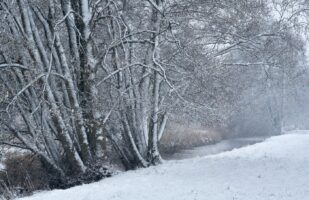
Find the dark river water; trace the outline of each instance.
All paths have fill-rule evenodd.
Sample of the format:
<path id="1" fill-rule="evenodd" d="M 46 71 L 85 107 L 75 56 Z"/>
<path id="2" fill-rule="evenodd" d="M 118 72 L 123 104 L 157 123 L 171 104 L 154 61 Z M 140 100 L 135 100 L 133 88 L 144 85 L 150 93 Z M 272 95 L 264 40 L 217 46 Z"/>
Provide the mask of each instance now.
<path id="1" fill-rule="evenodd" d="M 163 158 L 167 160 L 180 160 L 189 158 L 200 157 L 210 155 L 212 155 L 227 151 L 231 151 L 231 150 L 243 147 L 257 143 L 264 141 L 267 137 L 255 137 L 253 138 L 241 138 L 224 140 L 215 144 L 198 147 L 192 149 L 182 150 L 176 153 L 172 154 L 167 154 L 163 155 Z"/>

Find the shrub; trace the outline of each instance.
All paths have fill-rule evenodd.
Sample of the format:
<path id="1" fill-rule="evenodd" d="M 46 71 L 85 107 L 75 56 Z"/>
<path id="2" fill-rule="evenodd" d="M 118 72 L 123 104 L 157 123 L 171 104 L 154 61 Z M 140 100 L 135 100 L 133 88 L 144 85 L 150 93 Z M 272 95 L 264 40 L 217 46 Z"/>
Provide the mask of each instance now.
<path id="1" fill-rule="evenodd" d="M 19 191 L 17 193 L 25 194 L 30 193 L 37 190 L 47 189 L 49 185 L 48 174 L 44 168 L 39 158 L 30 154 L 21 154 L 23 155 L 9 154 L 5 160 L 4 163 L 6 170 L 6 180 L 9 184 L 11 189 Z"/>
<path id="2" fill-rule="evenodd" d="M 13 199 L 15 197 L 14 193 L 10 187 L 10 185 L 7 178 L 7 174 L 6 171 L 1 171 L 0 169 L 0 200 L 6 200 Z"/>
<path id="3" fill-rule="evenodd" d="M 57 176 L 48 170 L 41 161 L 39 157 L 31 154 L 9 154 L 4 161 L 6 172 L 1 175 L 0 172 L 0 179 L 4 182 L 3 186 L 8 188 L 8 191 L 11 191 L 18 196 L 23 196 L 28 195 L 37 190 L 41 190 L 58 188 L 65 189 L 77 185 L 94 182 L 106 177 L 110 177 L 112 173 L 108 168 L 104 167 L 100 164 L 94 165 L 83 175 L 75 178 L 73 177 L 66 177 L 61 179 Z"/>

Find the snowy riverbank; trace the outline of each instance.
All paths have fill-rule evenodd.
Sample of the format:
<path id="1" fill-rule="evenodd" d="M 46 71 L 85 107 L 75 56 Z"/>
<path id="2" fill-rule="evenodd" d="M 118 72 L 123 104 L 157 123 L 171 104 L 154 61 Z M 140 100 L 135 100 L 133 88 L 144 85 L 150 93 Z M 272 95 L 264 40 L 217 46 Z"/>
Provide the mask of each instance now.
<path id="1" fill-rule="evenodd" d="M 189 200 L 302 200 L 309 199 L 309 131 L 296 131 L 285 135 L 273 137 L 261 143 L 227 152 L 204 157 L 200 157 L 179 161 L 169 161 L 160 166 L 123 173 L 108 179 L 103 180 L 97 183 L 75 187 L 67 190 L 56 190 L 48 192 L 42 192 L 30 197 L 23 199 L 32 200 L 65 200 L 69 199 L 80 200 Z"/>

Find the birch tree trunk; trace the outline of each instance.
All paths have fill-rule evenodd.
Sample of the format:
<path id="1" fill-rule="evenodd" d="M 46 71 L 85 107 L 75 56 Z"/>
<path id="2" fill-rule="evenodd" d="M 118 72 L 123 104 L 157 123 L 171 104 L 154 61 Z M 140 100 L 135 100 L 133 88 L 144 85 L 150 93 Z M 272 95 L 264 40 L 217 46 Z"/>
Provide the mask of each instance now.
<path id="1" fill-rule="evenodd" d="M 162 110 L 160 102 L 164 93 L 161 86 L 166 77 L 163 77 L 164 67 L 159 65 L 160 59 L 160 35 L 162 20 L 163 1 L 149 1 L 140 3 L 147 9 L 144 14 L 144 18 L 140 19 L 145 23 L 145 31 L 135 30 L 134 23 L 124 15 L 127 11 L 124 4 L 123 11 L 118 18 L 110 18 L 110 37 L 114 44 L 110 50 L 111 54 L 111 58 L 105 58 L 105 62 L 110 59 L 113 64 L 114 68 L 116 84 L 120 94 L 115 97 L 119 99 L 119 114 L 122 127 L 116 127 L 119 131 L 123 133 L 121 138 L 116 139 L 114 146 L 122 156 L 126 158 L 124 162 L 127 168 L 144 167 L 157 164 L 162 161 L 159 151 L 158 146 L 159 139 L 163 134 L 167 118 L 163 116 L 166 111 Z M 110 14 L 114 12 L 116 8 L 111 8 Z M 110 136 L 114 133 L 109 133 Z"/>
<path id="2" fill-rule="evenodd" d="M 17 0 L 18 9 L 10 6 L 4 2 L 0 2 L 1 6 L 8 16 L 8 31 L 12 32 L 15 41 L 20 41 L 20 48 L 24 49 L 11 56 L 6 52 L 2 52 L 2 57 L 11 57 L 5 60 L 6 66 L 10 70 L 0 75 L 4 83 L 9 75 L 15 78 L 14 88 L 7 84 L 6 86 L 12 97 L 6 109 L 15 116 L 21 115 L 23 120 L 21 123 L 26 125 L 27 130 L 21 130 L 23 126 L 14 126 L 8 121 L 0 119 L 7 126 L 9 131 L 21 144 L 21 148 L 27 149 L 40 156 L 46 167 L 57 173 L 62 179 L 66 177 L 91 174 L 96 160 L 97 135 L 101 130 L 101 113 L 98 102 L 98 92 L 96 87 L 97 65 L 94 53 L 94 40 L 91 35 L 93 30 L 92 21 L 95 16 L 93 12 L 95 5 L 87 0 L 81 0 L 77 2 L 68 0 L 61 0 L 61 7 L 55 7 L 57 1 L 49 0 L 49 4 L 41 7 L 32 2 L 25 0 Z M 64 13 L 60 19 L 57 13 Z M 11 66 L 23 66 L 19 69 Z"/>

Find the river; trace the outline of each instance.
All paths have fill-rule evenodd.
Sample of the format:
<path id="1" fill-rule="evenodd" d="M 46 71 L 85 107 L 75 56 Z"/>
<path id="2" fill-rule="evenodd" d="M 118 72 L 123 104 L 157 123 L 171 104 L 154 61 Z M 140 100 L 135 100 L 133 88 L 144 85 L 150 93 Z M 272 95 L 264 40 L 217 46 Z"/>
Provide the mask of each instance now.
<path id="1" fill-rule="evenodd" d="M 165 154 L 161 156 L 166 160 L 179 160 L 197 157 L 201 157 L 209 155 L 212 155 L 227 151 L 231 151 L 231 150 L 243 147 L 257 143 L 264 141 L 267 137 L 253 137 L 249 138 L 241 138 L 222 140 L 222 141 L 215 144 L 207 145 L 190 149 L 182 150 L 178 152 L 171 154 Z"/>

